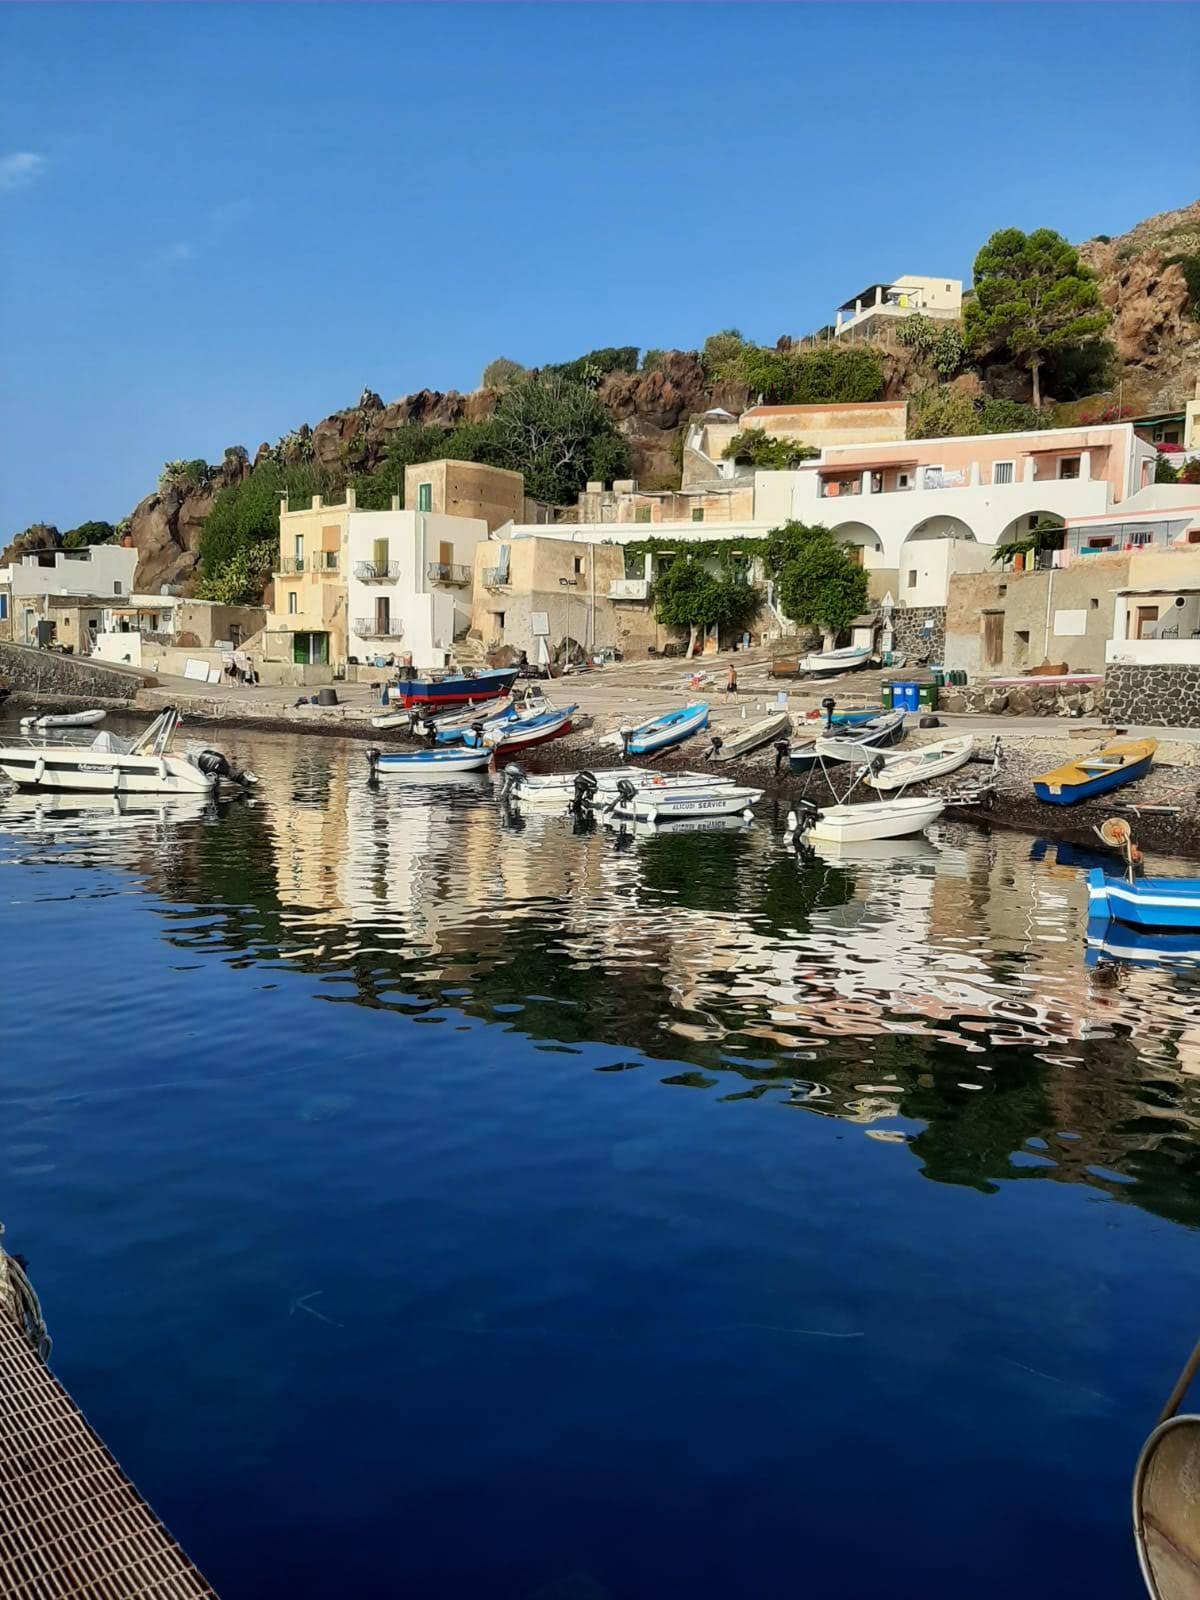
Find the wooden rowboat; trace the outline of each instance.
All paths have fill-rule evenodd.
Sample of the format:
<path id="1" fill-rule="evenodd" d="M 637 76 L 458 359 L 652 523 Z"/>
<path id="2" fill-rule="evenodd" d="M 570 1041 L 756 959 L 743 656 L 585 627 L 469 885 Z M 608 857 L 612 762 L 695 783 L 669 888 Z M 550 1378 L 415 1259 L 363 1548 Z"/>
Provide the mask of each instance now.
<path id="1" fill-rule="evenodd" d="M 1079 803 L 1141 778 L 1149 772 L 1157 747 L 1156 739 L 1113 741 L 1092 755 L 1075 759 L 1033 779 L 1034 796 L 1045 803 L 1063 806 Z"/>

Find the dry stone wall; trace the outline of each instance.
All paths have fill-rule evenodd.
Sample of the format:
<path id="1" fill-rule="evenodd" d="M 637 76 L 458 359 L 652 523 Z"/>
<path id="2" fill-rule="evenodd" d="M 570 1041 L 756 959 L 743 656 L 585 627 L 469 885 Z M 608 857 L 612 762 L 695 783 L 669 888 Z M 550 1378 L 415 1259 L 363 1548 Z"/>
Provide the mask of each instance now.
<path id="1" fill-rule="evenodd" d="M 893 649 L 912 657 L 919 657 L 939 664 L 944 661 L 946 607 L 902 607 L 894 610 L 892 616 Z"/>
<path id="2" fill-rule="evenodd" d="M 0 641 L 0 679 L 5 680 L 13 689 L 49 697 L 55 695 L 132 699 L 143 684 L 145 675 L 111 666 L 102 666 L 54 651 L 41 650 Z"/>

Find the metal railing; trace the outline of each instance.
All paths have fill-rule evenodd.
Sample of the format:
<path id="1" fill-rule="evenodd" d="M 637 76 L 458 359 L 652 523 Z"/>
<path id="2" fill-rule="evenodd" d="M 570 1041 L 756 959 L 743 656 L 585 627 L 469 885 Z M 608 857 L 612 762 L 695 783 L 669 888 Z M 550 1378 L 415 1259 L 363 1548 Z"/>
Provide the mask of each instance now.
<path id="1" fill-rule="evenodd" d="M 403 635 L 403 627 L 400 619 L 368 617 L 356 619 L 353 625 L 353 631 L 359 638 L 397 638 Z"/>
<path id="2" fill-rule="evenodd" d="M 385 581 L 398 578 L 401 572 L 401 561 L 388 561 L 384 562 L 374 561 L 358 561 L 354 567 L 354 577 L 362 581 Z"/>
<path id="3" fill-rule="evenodd" d="M 496 588 L 508 585 L 509 581 L 508 570 L 497 567 L 483 569 L 482 580 L 485 587 Z"/>
<path id="4" fill-rule="evenodd" d="M 430 561 L 427 567 L 427 575 L 430 581 L 464 586 L 470 582 L 471 568 L 463 564 L 436 562 Z"/>
<path id="5" fill-rule="evenodd" d="M 322 551 L 310 557 L 283 557 L 275 570 L 280 576 L 301 575 L 307 571 L 317 573 L 338 571 L 339 563 L 339 553 Z"/>
<path id="6" fill-rule="evenodd" d="M 295 575 L 302 574 L 306 569 L 305 559 L 301 557 L 283 557 L 276 570 L 281 575 Z"/>

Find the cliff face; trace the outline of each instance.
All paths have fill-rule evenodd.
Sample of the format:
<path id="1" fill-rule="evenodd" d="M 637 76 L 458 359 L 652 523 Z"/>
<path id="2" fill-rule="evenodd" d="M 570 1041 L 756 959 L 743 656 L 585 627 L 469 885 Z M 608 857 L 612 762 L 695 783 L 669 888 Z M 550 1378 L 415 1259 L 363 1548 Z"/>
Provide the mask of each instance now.
<path id="1" fill-rule="evenodd" d="M 1109 334 L 1122 364 L 1126 403 L 1141 411 L 1173 408 L 1192 396 L 1200 369 L 1200 323 L 1192 317 L 1183 270 L 1178 263 L 1164 264 L 1170 256 L 1200 254 L 1200 199 L 1185 208 L 1146 219 L 1124 235 L 1106 240 L 1095 238 L 1080 247 L 1080 255 L 1099 275 L 1102 299 L 1114 318 Z"/>

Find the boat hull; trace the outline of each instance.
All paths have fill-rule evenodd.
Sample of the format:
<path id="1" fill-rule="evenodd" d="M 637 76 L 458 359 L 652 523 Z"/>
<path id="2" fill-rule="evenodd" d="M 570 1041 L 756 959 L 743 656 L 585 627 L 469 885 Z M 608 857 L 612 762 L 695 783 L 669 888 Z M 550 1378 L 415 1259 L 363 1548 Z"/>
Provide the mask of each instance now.
<path id="1" fill-rule="evenodd" d="M 402 752 L 380 755 L 374 764 L 379 772 L 391 776 L 411 776 L 421 778 L 433 778 L 441 774 L 483 771 L 491 758 L 488 750 L 449 750 L 445 751 Z"/>
<path id="2" fill-rule="evenodd" d="M 867 785 L 881 792 L 892 792 L 911 784 L 929 781 L 956 771 L 970 760 L 974 747 L 974 736 L 965 736 L 960 739 L 944 741 L 917 751 L 885 760 L 884 770 L 864 778 Z M 943 753 L 934 756 L 927 753 L 935 750 Z"/>
<path id="3" fill-rule="evenodd" d="M 84 794 L 173 794 L 205 797 L 215 793 L 218 781 L 182 757 L 117 755 L 70 747 L 59 749 L 35 747 L 0 749 L 0 771 L 21 789 Z"/>
<path id="4" fill-rule="evenodd" d="M 824 809 L 806 834 L 810 839 L 835 843 L 856 843 L 898 838 L 920 833 L 940 816 L 945 808 L 943 800 L 902 800 L 895 801 L 833 806 Z"/>
<path id="5" fill-rule="evenodd" d="M 634 730 L 627 745 L 627 754 L 637 756 L 651 754 L 677 745 L 708 726 L 709 707 L 705 704 L 688 708 L 688 715 L 671 714 L 671 720 L 660 718 L 644 724 Z"/>
<path id="6" fill-rule="evenodd" d="M 1151 768 L 1153 757 L 1149 756 L 1139 762 L 1110 771 L 1080 783 L 1053 785 L 1041 779 L 1034 780 L 1033 787 L 1036 798 L 1044 803 L 1059 806 L 1070 806 L 1101 795 L 1145 776 Z"/>
<path id="7" fill-rule="evenodd" d="M 724 789 L 678 789 L 651 793 L 639 792 L 630 800 L 618 800 L 604 807 L 604 814 L 620 820 L 648 821 L 653 823 L 711 818 L 737 817 L 754 806 L 761 797 L 762 790 L 730 786 Z"/>
<path id="8" fill-rule="evenodd" d="M 432 707 L 486 702 L 510 693 L 518 672 L 513 669 L 480 675 L 473 678 L 447 676 L 439 681 L 415 679 L 399 682 L 391 693 L 391 698 L 405 706 Z"/>
<path id="9" fill-rule="evenodd" d="M 641 793 L 662 793 L 679 789 L 718 789 L 729 785 L 730 780 L 706 773 L 660 773 L 653 770 L 624 767 L 595 772 L 598 797 L 612 798 L 619 782 L 628 781 Z M 509 796 L 520 803 L 563 805 L 573 798 L 577 773 L 525 777 L 514 783 Z"/>
<path id="10" fill-rule="evenodd" d="M 1123 879 L 1111 877 L 1099 869 L 1092 869 L 1088 878 L 1090 920 L 1114 921 L 1138 928 L 1165 930 L 1200 930 L 1200 883 L 1195 880 L 1144 879 L 1131 884 Z"/>
<path id="11" fill-rule="evenodd" d="M 839 762 L 868 760 L 877 751 L 901 742 L 906 736 L 907 730 L 904 712 L 890 714 L 879 720 L 879 726 L 874 728 L 867 725 L 851 734 L 818 736 L 815 742 L 815 754 L 824 760 Z"/>
<path id="12" fill-rule="evenodd" d="M 865 666 L 870 657 L 871 651 L 866 648 L 848 648 L 840 651 L 814 653 L 802 658 L 800 665 L 802 670 L 813 675 L 824 676 L 846 671 L 852 671 Z"/>
<path id="13" fill-rule="evenodd" d="M 489 740 L 485 746 L 484 753 L 490 757 L 494 756 L 498 764 L 510 756 L 546 743 L 569 734 L 572 730 L 572 711 L 565 712 L 551 721 L 538 726 L 536 718 L 527 728 L 518 723 L 505 730 L 502 738 Z"/>
<path id="14" fill-rule="evenodd" d="M 791 732 L 791 718 L 785 711 L 742 728 L 738 728 L 728 737 L 722 736 L 722 746 L 711 758 L 718 763 L 736 759 L 762 747 L 775 739 L 784 737 Z"/>

